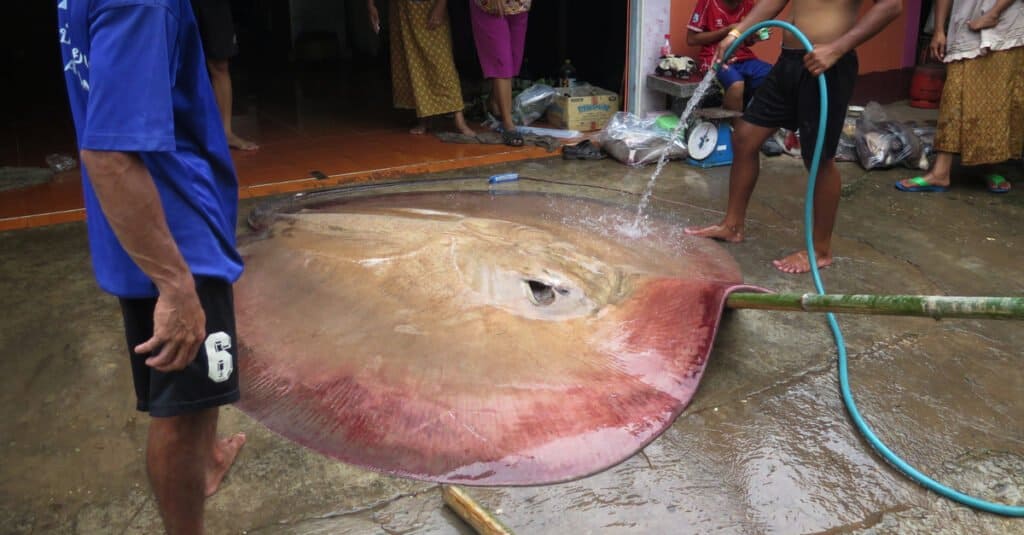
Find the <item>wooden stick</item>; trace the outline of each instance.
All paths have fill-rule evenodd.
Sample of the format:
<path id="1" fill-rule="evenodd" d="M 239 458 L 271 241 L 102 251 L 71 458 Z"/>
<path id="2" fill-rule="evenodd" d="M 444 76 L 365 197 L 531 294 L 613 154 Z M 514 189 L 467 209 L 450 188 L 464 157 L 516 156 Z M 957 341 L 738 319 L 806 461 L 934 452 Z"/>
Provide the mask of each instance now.
<path id="1" fill-rule="evenodd" d="M 480 535 L 512 535 L 512 531 L 505 526 L 489 512 L 472 499 L 462 488 L 450 485 L 442 485 L 442 496 L 445 503 L 464 521 L 468 524 Z"/>
<path id="2" fill-rule="evenodd" d="M 730 308 L 789 311 L 820 312 L 931 317 L 936 320 L 946 318 L 1002 319 L 1024 319 L 1024 298 L 1006 297 L 972 297 L 893 295 L 839 295 L 755 293 L 737 292 L 727 297 L 726 306 Z"/>

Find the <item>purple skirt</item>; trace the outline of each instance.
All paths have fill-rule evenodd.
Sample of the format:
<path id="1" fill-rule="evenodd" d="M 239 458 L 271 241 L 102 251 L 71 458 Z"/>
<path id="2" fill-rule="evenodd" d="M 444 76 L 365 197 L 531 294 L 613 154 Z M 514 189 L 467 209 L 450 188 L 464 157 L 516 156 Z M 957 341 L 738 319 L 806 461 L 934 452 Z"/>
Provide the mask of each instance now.
<path id="1" fill-rule="evenodd" d="M 484 76 L 488 78 L 512 78 L 518 75 L 522 64 L 527 26 L 528 12 L 505 16 L 492 15 L 486 12 L 473 0 L 468 0 L 470 5 L 472 28 L 478 56 Z"/>

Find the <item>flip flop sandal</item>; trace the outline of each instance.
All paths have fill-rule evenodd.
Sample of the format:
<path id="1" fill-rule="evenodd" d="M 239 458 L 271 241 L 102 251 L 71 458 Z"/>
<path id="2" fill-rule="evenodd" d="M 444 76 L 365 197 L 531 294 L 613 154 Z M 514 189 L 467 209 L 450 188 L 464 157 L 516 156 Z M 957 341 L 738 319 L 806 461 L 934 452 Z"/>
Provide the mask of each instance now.
<path id="1" fill-rule="evenodd" d="M 506 130 L 502 132 L 502 139 L 504 143 L 509 146 L 516 147 L 522 147 L 524 144 L 524 140 L 522 134 L 517 130 L 512 130 L 510 131 Z"/>
<path id="2" fill-rule="evenodd" d="M 907 186 L 902 183 L 902 181 L 897 181 L 894 185 L 896 189 L 906 192 L 944 192 L 948 191 L 948 187 L 929 184 L 923 177 L 918 176 L 908 180 L 913 186 Z"/>
<path id="3" fill-rule="evenodd" d="M 569 160 L 599 160 L 608 157 L 603 151 L 589 140 L 585 140 L 574 146 L 564 146 L 562 154 L 564 159 Z"/>
<path id="4" fill-rule="evenodd" d="M 485 120 L 481 122 L 481 126 L 482 126 L 491 130 L 501 130 L 501 122 L 494 116 L 489 112 L 485 112 Z"/>
<path id="5" fill-rule="evenodd" d="M 1009 192 L 1012 188 L 1012 184 L 1002 176 L 997 174 L 990 174 L 986 176 L 986 184 L 987 188 L 990 193 L 1001 194 Z"/>

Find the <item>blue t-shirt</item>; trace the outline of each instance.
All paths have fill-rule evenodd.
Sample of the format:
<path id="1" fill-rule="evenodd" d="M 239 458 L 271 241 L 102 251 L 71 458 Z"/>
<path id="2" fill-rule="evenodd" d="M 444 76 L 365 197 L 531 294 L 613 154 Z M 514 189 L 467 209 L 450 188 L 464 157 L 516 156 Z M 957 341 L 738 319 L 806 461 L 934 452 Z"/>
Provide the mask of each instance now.
<path id="1" fill-rule="evenodd" d="M 212 277 L 234 282 L 242 273 L 242 260 L 235 247 L 235 229 L 238 206 L 238 184 L 209 77 L 196 22 L 188 0 L 57 0 L 60 39 L 70 103 L 80 149 L 137 153 L 154 179 L 171 233 L 193 275 Z M 156 287 L 123 249 L 107 221 L 92 188 L 86 169 L 82 170 L 88 232 L 93 265 L 99 285 L 112 294 L 125 298 L 156 297 Z"/>

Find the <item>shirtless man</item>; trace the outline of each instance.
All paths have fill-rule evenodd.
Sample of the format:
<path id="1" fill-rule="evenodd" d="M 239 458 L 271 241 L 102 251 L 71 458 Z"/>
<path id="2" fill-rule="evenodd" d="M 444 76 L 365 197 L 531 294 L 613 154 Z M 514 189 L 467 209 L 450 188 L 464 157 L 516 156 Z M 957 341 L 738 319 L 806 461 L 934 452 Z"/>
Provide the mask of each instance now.
<path id="1" fill-rule="evenodd" d="M 861 0 L 792 0 L 792 23 L 802 31 L 814 45 L 814 52 L 806 53 L 797 38 L 785 31 L 782 55 L 752 100 L 742 118 L 735 122 L 733 164 L 730 174 L 730 188 L 727 212 L 722 222 L 711 226 L 686 228 L 688 234 L 733 242 L 742 242 L 747 207 L 759 175 L 758 149 L 778 128 L 799 129 L 805 166 L 810 166 L 819 117 L 817 76 L 825 74 L 829 99 L 824 147 L 814 195 L 814 221 L 813 238 L 818 267 L 832 264 L 831 237 L 841 190 L 841 179 L 834 157 L 849 101 L 858 72 L 858 64 L 854 48 L 878 33 L 902 12 L 902 0 L 878 0 L 864 16 L 858 19 Z M 720 42 L 715 60 L 722 57 L 733 41 L 747 29 L 759 22 L 776 17 L 790 0 L 759 0 L 749 14 Z M 804 273 L 810 271 L 809 257 L 806 251 L 800 251 L 773 262 L 779 270 L 789 273 Z"/>

